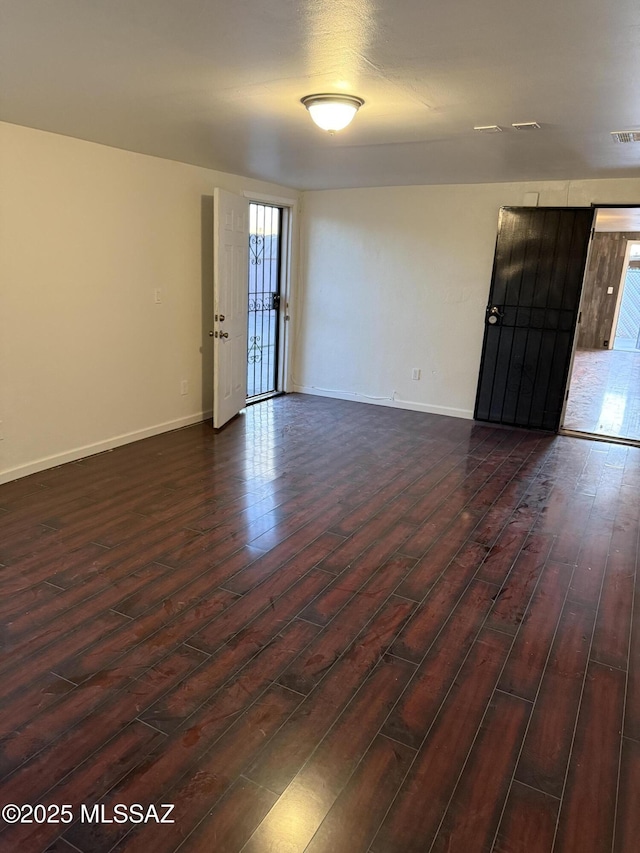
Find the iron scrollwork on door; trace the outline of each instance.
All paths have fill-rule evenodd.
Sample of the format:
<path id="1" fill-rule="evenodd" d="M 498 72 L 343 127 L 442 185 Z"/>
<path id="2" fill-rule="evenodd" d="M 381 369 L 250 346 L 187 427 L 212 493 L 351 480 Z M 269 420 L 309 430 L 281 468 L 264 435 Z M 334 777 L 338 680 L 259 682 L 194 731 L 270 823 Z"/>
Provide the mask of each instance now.
<path id="1" fill-rule="evenodd" d="M 252 312 L 278 310 L 280 306 L 280 295 L 277 293 L 263 293 L 249 298 L 249 311 Z"/>
<path id="2" fill-rule="evenodd" d="M 256 364 L 262 362 L 262 348 L 260 344 L 261 336 L 251 336 L 249 340 L 248 355 L 248 364 Z"/>
<path id="3" fill-rule="evenodd" d="M 249 239 L 250 255 L 250 261 L 252 265 L 261 265 L 264 256 L 265 244 L 264 236 L 255 234 L 251 234 Z"/>

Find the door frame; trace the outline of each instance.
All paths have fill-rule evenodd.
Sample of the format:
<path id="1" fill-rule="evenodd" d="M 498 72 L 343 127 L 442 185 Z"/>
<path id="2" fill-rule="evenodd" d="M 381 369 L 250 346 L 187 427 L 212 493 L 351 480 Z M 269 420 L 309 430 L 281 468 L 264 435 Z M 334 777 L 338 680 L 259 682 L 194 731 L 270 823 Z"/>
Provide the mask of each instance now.
<path id="1" fill-rule="evenodd" d="M 275 394 L 282 393 L 289 393 L 292 389 L 291 365 L 293 353 L 292 328 L 297 290 L 297 277 L 298 261 L 294 237 L 297 224 L 298 203 L 294 199 L 249 191 L 244 191 L 243 195 L 251 202 L 273 206 L 281 209 L 280 262 L 279 266 L 280 286 L 280 305 L 278 315 L 278 371 Z"/>
<path id="2" fill-rule="evenodd" d="M 597 208 L 592 205 L 593 211 L 593 217 L 591 227 L 591 234 L 588 245 L 584 266 L 584 271 L 581 284 L 577 318 L 575 325 L 572 342 L 568 370 L 565 380 L 563 402 L 557 432 L 557 434 L 561 434 L 564 429 L 564 422 L 568 401 L 575 356 L 580 329 L 583 306 L 585 295 L 585 283 L 588 273 L 595 232 L 595 222 L 597 214 Z"/>
<path id="3" fill-rule="evenodd" d="M 577 435 L 604 441 L 609 441 L 621 443 L 630 443 L 625 439 L 620 439 L 588 433 L 579 433 L 573 430 L 565 429 L 564 423 L 573 373 L 574 362 L 578 339 L 580 322 L 585 290 L 585 283 L 588 272 L 591 253 L 593 245 L 593 238 L 595 234 L 595 224 L 598 210 L 618 208 L 640 209 L 640 203 L 600 203 L 592 202 L 590 207 L 594 210 L 591 235 L 589 243 L 581 289 L 577 321 L 572 343 L 568 374 L 566 378 L 563 404 L 558 431 L 558 434 Z M 630 250 L 627 245 L 625 261 Z M 617 324 L 617 306 L 614 321 Z M 613 333 L 610 338 L 611 343 L 614 338 Z M 627 241 L 631 242 L 640 242 L 640 241 Z"/>

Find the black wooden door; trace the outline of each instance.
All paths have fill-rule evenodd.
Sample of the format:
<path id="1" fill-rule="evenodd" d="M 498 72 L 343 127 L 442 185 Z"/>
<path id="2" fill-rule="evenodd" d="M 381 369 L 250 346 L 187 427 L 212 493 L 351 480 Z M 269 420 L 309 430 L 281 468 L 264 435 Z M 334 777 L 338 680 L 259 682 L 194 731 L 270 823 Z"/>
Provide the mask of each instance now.
<path id="1" fill-rule="evenodd" d="M 485 330 L 475 411 L 476 419 L 497 423 L 557 431 L 559 426 L 594 212 L 592 208 L 501 208 L 492 280 L 485 321 Z"/>

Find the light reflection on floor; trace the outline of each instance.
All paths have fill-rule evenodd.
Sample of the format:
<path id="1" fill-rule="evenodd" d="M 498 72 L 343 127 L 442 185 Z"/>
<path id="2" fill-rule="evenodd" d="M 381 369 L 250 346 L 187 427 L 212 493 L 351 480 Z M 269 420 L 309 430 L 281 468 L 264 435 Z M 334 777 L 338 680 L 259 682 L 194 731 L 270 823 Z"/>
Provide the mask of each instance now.
<path id="1" fill-rule="evenodd" d="M 252 480 L 259 479 L 266 483 L 275 478 L 276 452 L 274 416 L 273 405 L 266 401 L 261 403 L 247 407 L 243 413 L 246 423 L 244 464 L 245 476 Z"/>
<path id="2" fill-rule="evenodd" d="M 640 440 L 640 352 L 604 350 L 578 350 L 575 357 L 568 402 L 563 426 L 567 429 L 626 439 Z"/>
<path id="3" fill-rule="evenodd" d="M 624 422 L 624 417 L 626 406 L 626 393 L 614 392 L 606 392 L 603 397 L 601 410 L 599 417 L 599 423 L 602 429 L 613 435 L 620 435 L 620 431 Z"/>
<path id="4" fill-rule="evenodd" d="M 276 467 L 278 447 L 276 440 L 273 405 L 269 400 L 245 408 L 240 416 L 244 419 L 245 434 L 244 471 L 247 481 L 252 483 L 252 491 L 244 496 L 244 508 L 242 512 L 247 525 L 247 531 L 250 546 L 269 550 L 270 544 L 261 542 L 266 537 L 277 537 L 278 526 L 286 517 L 286 513 L 280 506 L 284 499 L 275 486 L 275 481 L 279 475 Z"/>

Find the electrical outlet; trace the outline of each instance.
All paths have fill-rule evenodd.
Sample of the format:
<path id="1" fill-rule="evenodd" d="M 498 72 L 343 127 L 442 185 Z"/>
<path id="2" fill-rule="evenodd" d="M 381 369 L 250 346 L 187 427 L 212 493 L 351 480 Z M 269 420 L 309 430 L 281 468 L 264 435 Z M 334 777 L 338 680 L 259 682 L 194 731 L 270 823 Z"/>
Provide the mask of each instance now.
<path id="1" fill-rule="evenodd" d="M 420 380 L 421 378 L 421 370 L 418 368 L 413 368 L 411 374 L 411 379 L 414 380 Z"/>
<path id="2" fill-rule="evenodd" d="M 187 395 L 188 393 L 188 380 L 186 379 L 182 379 L 180 385 L 180 391 L 181 395 Z"/>
<path id="3" fill-rule="evenodd" d="M 154 291 L 154 302 L 159 305 L 162 301 L 162 293 L 160 288 L 156 288 Z"/>

